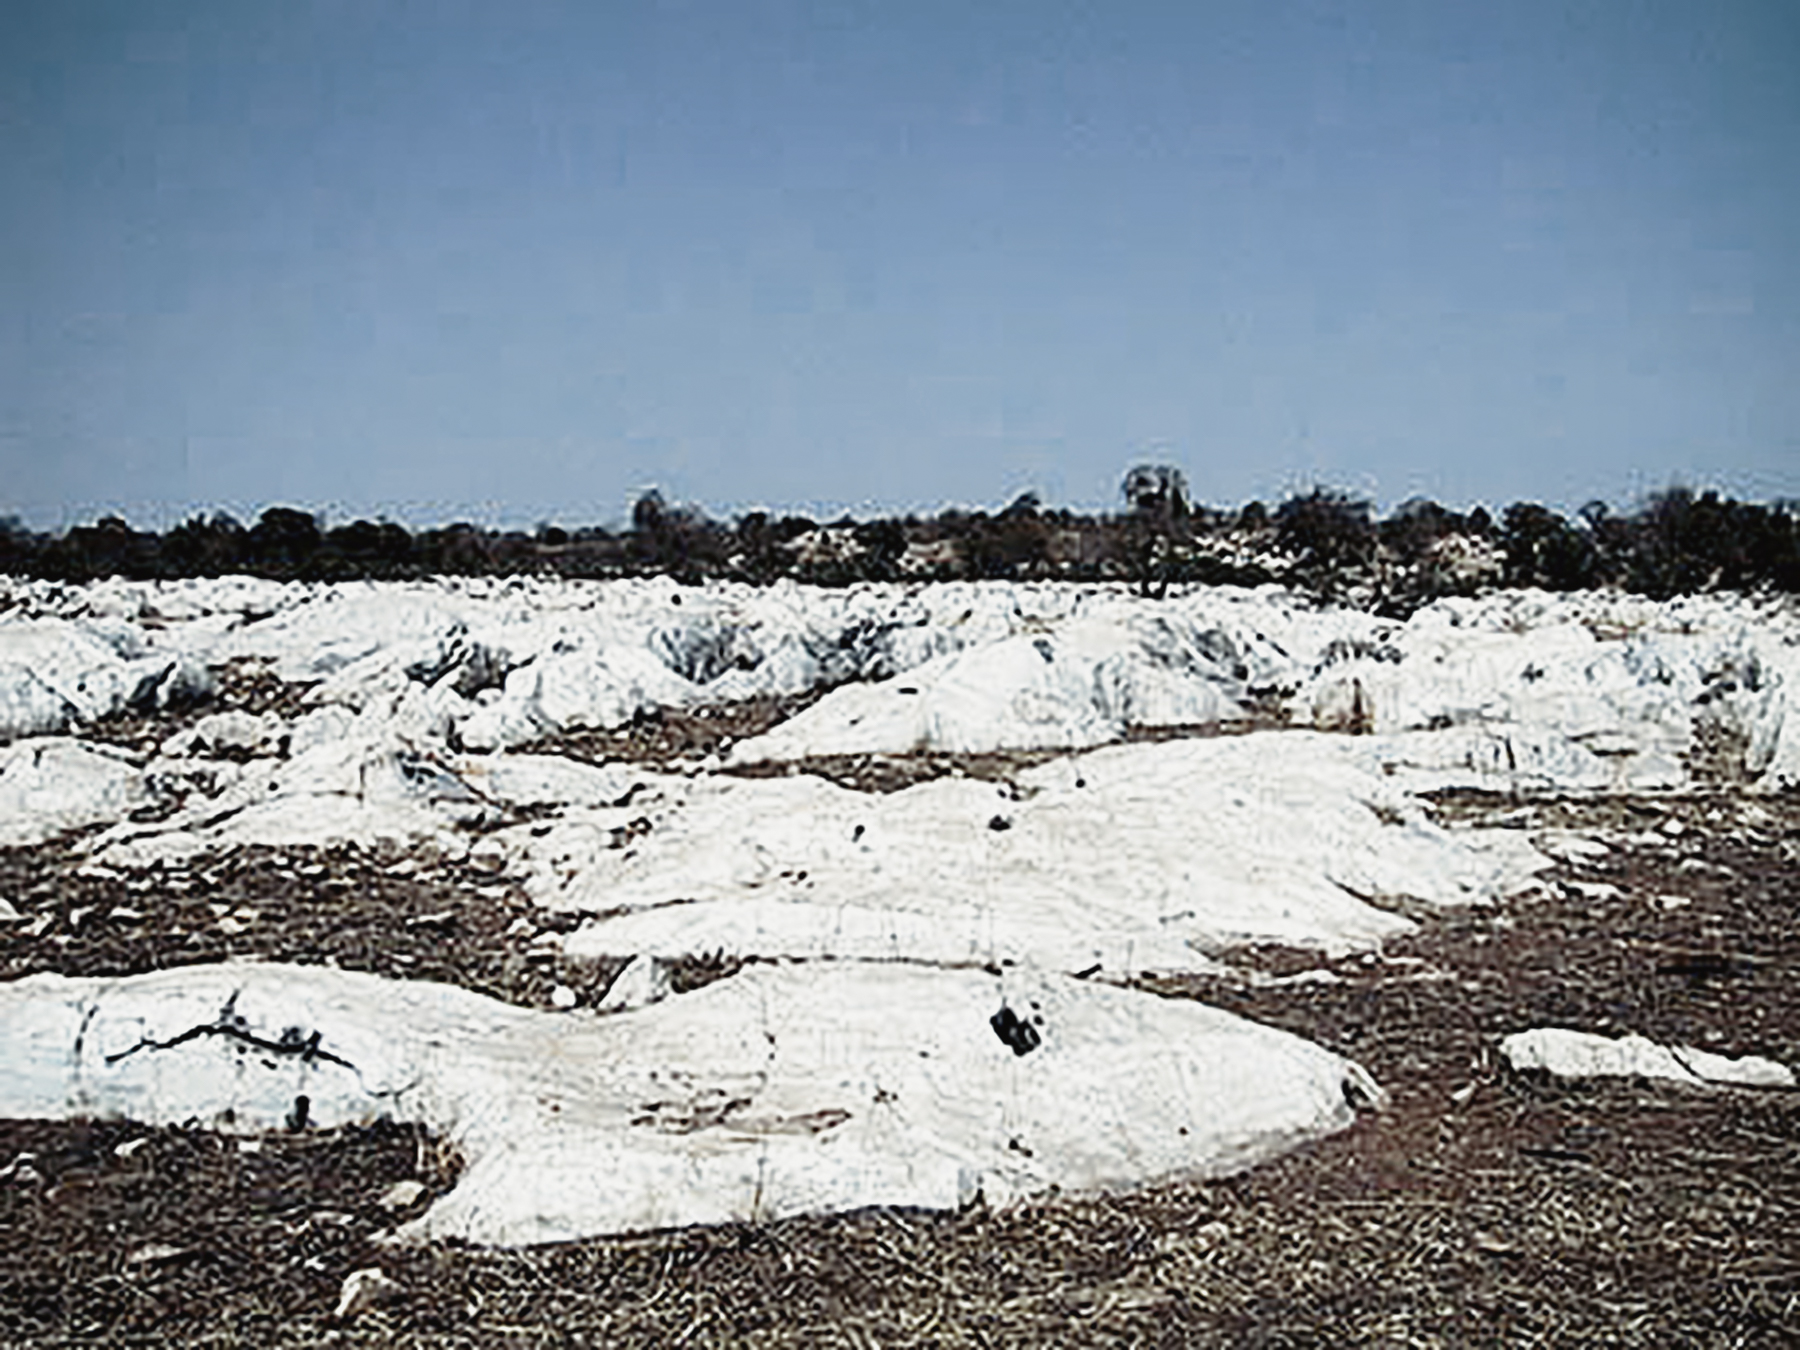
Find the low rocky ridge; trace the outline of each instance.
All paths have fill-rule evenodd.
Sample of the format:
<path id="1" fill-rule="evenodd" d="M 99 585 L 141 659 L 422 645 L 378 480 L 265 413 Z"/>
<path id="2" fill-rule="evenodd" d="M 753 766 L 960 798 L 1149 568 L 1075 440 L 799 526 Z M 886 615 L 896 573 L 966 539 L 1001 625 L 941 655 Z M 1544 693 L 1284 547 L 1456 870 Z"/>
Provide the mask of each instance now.
<path id="1" fill-rule="evenodd" d="M 265 716 L 294 688 L 300 703 L 273 733 L 297 749 L 346 734 L 398 733 L 459 751 L 519 747 L 549 736 L 609 731 L 686 710 L 762 699 L 785 719 L 755 735 L 699 737 L 729 763 L 791 761 L 813 755 L 1084 748 L 1154 729 L 1260 720 L 1393 735 L 1448 733 L 1430 767 L 1479 775 L 1505 771 L 1535 786 L 1666 786 L 1698 723 L 1722 723 L 1743 734 L 1748 774 L 1780 784 L 1798 752 L 1781 716 L 1796 643 L 1792 600 L 1702 596 L 1661 604 L 1613 594 L 1516 592 L 1437 602 L 1403 621 L 1318 605 L 1278 589 L 1188 588 L 1151 602 L 1113 588 L 1059 584 L 864 586 L 835 591 L 719 585 L 690 591 L 665 581 L 594 584 L 454 579 L 392 587 L 284 585 L 233 582 L 107 585 L 80 591 L 15 583 L 0 625 L 0 737 L 67 731 L 204 697 L 220 681 L 227 706 Z M 1510 731 L 1511 761 L 1483 759 L 1496 734 Z M 796 717 L 781 702 L 819 698 Z M 57 706 L 48 724 L 37 713 L 46 699 Z"/>

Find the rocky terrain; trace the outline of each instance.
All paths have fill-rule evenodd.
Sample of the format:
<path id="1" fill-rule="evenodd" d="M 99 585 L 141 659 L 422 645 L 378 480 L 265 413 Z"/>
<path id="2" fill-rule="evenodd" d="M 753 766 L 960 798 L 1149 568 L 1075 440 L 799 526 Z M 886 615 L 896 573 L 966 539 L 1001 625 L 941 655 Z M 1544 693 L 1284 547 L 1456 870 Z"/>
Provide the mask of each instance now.
<path id="1" fill-rule="evenodd" d="M 1800 1328 L 1795 1091 L 1717 1062 L 1800 1063 L 1793 883 L 1800 852 L 1796 615 L 1785 601 L 1512 592 L 1435 603 L 1402 622 L 1264 590 L 1177 589 L 1162 600 L 1074 585 L 752 587 L 473 581 L 332 586 L 236 581 L 8 586 L 0 624 L 0 933 L 9 1085 L 0 1091 L 0 1336 L 9 1342 L 853 1344 L 1789 1343 Z M 523 1027 L 534 1056 L 676 1077 L 677 1092 L 617 1088 L 623 1121 L 576 1134 L 506 1086 L 468 1087 L 483 1049 L 393 1052 L 380 1072 L 416 1086 L 383 1096 L 373 1060 L 461 997 L 458 1027 Z M 1558 1077 L 1512 1064 L 1503 1039 L 1538 1027 L 1675 1046 L 1677 1077 Z M 794 999 L 806 1053 L 738 1087 L 739 990 Z M 656 1222 L 613 1217 L 569 1178 L 668 1197 L 667 1164 L 712 1177 Z M 555 1204 L 514 1175 L 481 1191 L 497 1156 L 581 1137 L 591 1153 L 554 1155 Z M 1208 1059 L 1230 1042 L 1307 1067 L 1284 1099 Z M 170 1012 L 179 987 L 251 991 Z M 374 1096 L 332 1088 L 335 1055 Z M 928 1044 L 954 1071 L 902 1071 Z M 1163 1019 L 1217 1016 L 1200 1035 Z"/>

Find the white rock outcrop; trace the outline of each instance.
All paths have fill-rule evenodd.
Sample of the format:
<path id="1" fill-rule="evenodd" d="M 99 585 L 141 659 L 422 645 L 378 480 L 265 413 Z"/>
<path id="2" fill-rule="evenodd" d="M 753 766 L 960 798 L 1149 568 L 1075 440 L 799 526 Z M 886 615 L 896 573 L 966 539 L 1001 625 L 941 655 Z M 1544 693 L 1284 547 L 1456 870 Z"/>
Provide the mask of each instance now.
<path id="1" fill-rule="evenodd" d="M 0 1115 L 123 1115 L 148 1123 L 195 1121 L 242 1132 L 389 1118 L 421 1121 L 456 1145 L 467 1163 L 461 1179 L 398 1235 L 508 1245 L 886 1204 L 952 1208 L 983 1194 L 996 1204 L 1056 1186 L 1075 1191 L 1130 1187 L 1159 1177 L 1227 1174 L 1352 1123 L 1355 1103 L 1378 1103 L 1382 1092 L 1359 1067 L 1301 1039 L 1197 1004 L 1024 971 L 945 971 L 901 964 L 757 965 L 697 991 L 614 1016 L 534 1013 L 452 987 L 304 967 L 252 964 L 193 966 L 116 980 L 35 975 L 0 986 Z"/>
<path id="2" fill-rule="evenodd" d="M 835 754 L 1089 746 L 1117 738 L 1125 728 L 1227 722 L 1281 708 L 1296 724 L 1389 737 L 1394 771 L 1416 785 L 1605 790 L 1680 786 L 1697 725 L 1711 721 L 1744 740 L 1744 771 L 1770 789 L 1800 780 L 1800 719 L 1786 715 L 1800 672 L 1800 622 L 1791 600 L 1701 596 L 1660 604 L 1624 595 L 1522 591 L 1435 602 L 1404 622 L 1314 605 L 1281 589 L 1191 588 L 1151 602 L 1117 587 L 1038 583 L 750 587 L 723 583 L 687 589 L 665 579 L 594 583 L 527 578 L 283 586 L 230 577 L 213 582 L 113 583 L 80 589 L 0 580 L 0 738 L 73 730 L 111 713 L 169 700 L 227 661 L 255 661 L 285 680 L 311 684 L 314 704 L 349 709 L 365 732 L 389 722 L 453 748 L 494 751 L 573 728 L 615 726 L 648 709 L 826 688 L 837 690 L 804 715 L 732 750 L 739 763 Z M 315 744 L 321 727 L 293 727 L 298 748 Z"/>
<path id="3" fill-rule="evenodd" d="M 0 845 L 38 844 L 69 830 L 119 820 L 152 798 L 142 769 L 122 751 L 64 737 L 33 737 L 0 748 Z"/>
<path id="4" fill-rule="evenodd" d="M 1787 1089 L 1796 1087 L 1795 1074 L 1787 1066 L 1760 1056 L 1727 1057 L 1686 1046 L 1667 1046 L 1636 1035 L 1613 1038 L 1562 1028 L 1539 1028 L 1510 1035 L 1502 1040 L 1499 1050 L 1515 1070 L 1540 1070 L 1565 1078 L 1612 1077 L 1639 1077 L 1672 1081 L 1692 1086 L 1740 1086 Z"/>
<path id="5" fill-rule="evenodd" d="M 1433 824 L 1422 806 L 1364 764 L 1356 743 L 1305 731 L 1109 746 L 1020 773 L 1018 791 L 976 779 L 940 779 L 885 796 L 855 792 L 811 776 L 700 781 L 678 793 L 503 834 L 540 905 L 605 913 L 564 940 L 566 954 L 578 958 L 693 955 L 718 950 L 745 955 L 908 960 L 958 964 L 1021 960 L 1064 971 L 1104 971 L 1108 977 L 1214 968 L 1208 954 L 1241 942 L 1279 942 L 1337 952 L 1369 947 L 1414 926 L 1396 910 L 1401 901 L 1440 906 L 1484 903 L 1525 887 L 1548 862 L 1515 831 L 1447 831 Z M 649 827 L 620 847 L 629 816 Z"/>

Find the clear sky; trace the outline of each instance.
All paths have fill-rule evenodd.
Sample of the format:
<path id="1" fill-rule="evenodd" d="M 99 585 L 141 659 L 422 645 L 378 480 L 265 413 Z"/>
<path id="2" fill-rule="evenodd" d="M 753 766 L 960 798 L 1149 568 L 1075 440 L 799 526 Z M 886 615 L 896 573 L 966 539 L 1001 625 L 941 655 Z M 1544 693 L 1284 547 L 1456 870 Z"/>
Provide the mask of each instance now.
<path id="1" fill-rule="evenodd" d="M 1229 504 L 1326 482 L 1392 502 L 1630 501 L 1676 480 L 1758 498 L 1800 495 L 1800 4 L 1793 0 L 1446 0 L 1291 3 L 1281 0 L 10 0 L 0 7 L 0 513 L 52 528 L 112 510 L 161 526 L 198 507 L 253 515 L 273 502 L 419 523 L 617 522 L 646 484 L 725 516 L 756 505 L 828 512 L 999 505 L 1029 487 L 1057 505 L 1110 506 L 1130 462 L 1179 463 L 1199 500 Z"/>

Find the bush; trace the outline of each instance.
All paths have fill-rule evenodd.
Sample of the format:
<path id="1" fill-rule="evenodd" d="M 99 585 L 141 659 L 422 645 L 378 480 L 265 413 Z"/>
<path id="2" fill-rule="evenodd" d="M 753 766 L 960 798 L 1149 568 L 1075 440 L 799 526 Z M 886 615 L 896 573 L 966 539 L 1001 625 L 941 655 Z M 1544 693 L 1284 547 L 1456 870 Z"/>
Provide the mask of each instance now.
<path id="1" fill-rule="evenodd" d="M 1348 581 L 1366 575 L 1374 564 L 1379 540 L 1370 503 L 1337 489 L 1315 487 L 1309 494 L 1288 499 L 1274 513 L 1277 546 L 1294 557 L 1296 574 L 1326 595 L 1336 595 Z"/>
<path id="2" fill-rule="evenodd" d="M 1554 511 L 1535 503 L 1514 503 L 1505 511 L 1502 538 L 1506 554 L 1506 580 L 1509 585 L 1538 586 L 1554 590 L 1573 590 L 1593 585 L 1598 577 L 1598 556 L 1591 539 Z"/>
<path id="3" fill-rule="evenodd" d="M 247 561 L 256 571 L 269 576 L 291 578 L 300 576 L 320 547 L 321 536 L 316 519 L 312 515 L 287 507 L 272 507 L 265 511 L 247 535 Z"/>
<path id="4" fill-rule="evenodd" d="M 162 571 L 162 539 L 155 533 L 137 533 L 121 517 L 106 516 L 92 526 L 76 526 L 50 545 L 40 554 L 39 565 L 44 575 L 62 581 L 83 582 L 105 577 L 118 576 L 143 580 L 157 577 Z"/>
<path id="5" fill-rule="evenodd" d="M 198 576 L 213 577 L 239 572 L 245 568 L 248 556 L 248 533 L 240 523 L 228 514 L 220 512 L 208 517 L 196 516 L 173 528 L 164 539 L 163 556 L 168 575 L 179 577 Z"/>
<path id="6" fill-rule="evenodd" d="M 1270 511 L 1259 502 L 1216 513 L 1190 504 L 1182 471 L 1169 465 L 1138 465 L 1122 478 L 1123 514 L 1084 515 L 1044 507 L 1036 493 L 1024 492 L 996 514 L 947 508 L 932 518 L 843 519 L 797 556 L 792 542 L 821 531 L 808 517 L 751 512 L 727 527 L 691 507 L 670 507 L 654 488 L 638 497 L 628 531 L 540 525 L 535 532 L 498 532 L 464 522 L 411 534 L 399 524 L 358 520 L 323 532 L 314 516 L 290 507 L 270 507 L 249 530 L 225 513 L 193 517 L 161 534 L 136 530 L 114 515 L 55 537 L 30 533 L 15 517 L 0 517 L 0 572 L 69 582 L 113 575 L 147 579 L 253 573 L 283 579 L 548 572 L 578 578 L 668 573 L 688 582 L 727 575 L 756 583 L 792 575 L 827 586 L 910 576 L 1016 579 L 1054 576 L 1083 581 L 1133 580 L 1146 595 L 1162 595 L 1172 582 L 1259 584 L 1271 576 L 1242 546 L 1273 543 L 1294 560 L 1283 576 L 1333 599 L 1366 584 L 1381 611 L 1402 616 L 1437 595 L 1471 593 L 1493 582 L 1498 549 L 1505 584 L 1565 589 L 1611 584 L 1659 597 L 1713 589 L 1800 588 L 1800 512 L 1793 503 L 1753 504 L 1678 487 L 1656 494 L 1633 514 L 1615 514 L 1601 501 L 1586 503 L 1573 521 L 1538 503 L 1511 504 L 1498 527 L 1482 506 L 1463 514 L 1414 498 L 1379 522 L 1367 501 L 1321 486 Z M 1208 539 L 1223 529 L 1251 539 Z"/>

